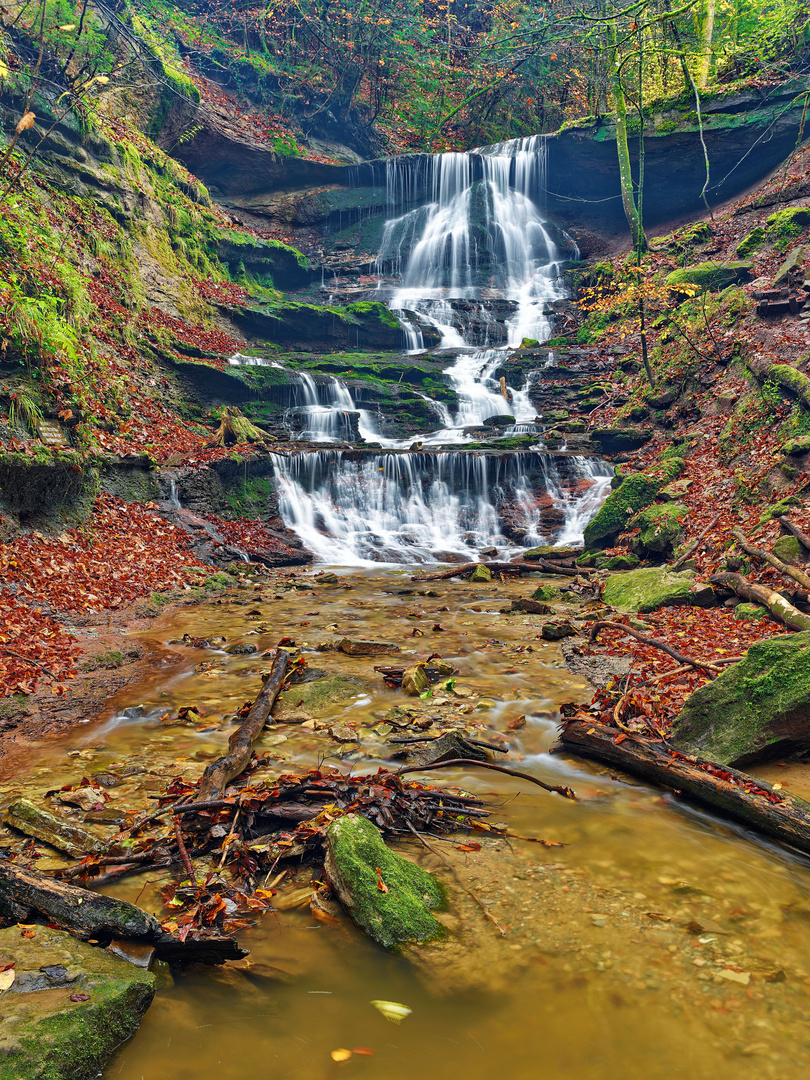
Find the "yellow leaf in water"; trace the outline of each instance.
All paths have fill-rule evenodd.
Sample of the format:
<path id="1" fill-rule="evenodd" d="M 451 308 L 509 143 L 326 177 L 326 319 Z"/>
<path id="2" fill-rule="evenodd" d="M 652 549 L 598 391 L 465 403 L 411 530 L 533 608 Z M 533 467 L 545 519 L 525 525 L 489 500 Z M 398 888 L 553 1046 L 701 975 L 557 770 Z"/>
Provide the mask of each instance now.
<path id="1" fill-rule="evenodd" d="M 349 1060 L 352 1056 L 352 1052 L 348 1049 L 340 1048 L 333 1050 L 330 1054 L 333 1061 L 340 1062 L 344 1062 Z"/>
<path id="2" fill-rule="evenodd" d="M 402 1020 L 412 1013 L 411 1009 L 399 1003 L 381 1000 L 372 1000 L 371 1004 L 380 1011 L 385 1018 L 391 1022 L 396 1024 L 400 1024 Z"/>
<path id="3" fill-rule="evenodd" d="M 15 979 L 15 972 L 13 968 L 0 972 L 0 991 L 7 991 L 12 985 Z"/>

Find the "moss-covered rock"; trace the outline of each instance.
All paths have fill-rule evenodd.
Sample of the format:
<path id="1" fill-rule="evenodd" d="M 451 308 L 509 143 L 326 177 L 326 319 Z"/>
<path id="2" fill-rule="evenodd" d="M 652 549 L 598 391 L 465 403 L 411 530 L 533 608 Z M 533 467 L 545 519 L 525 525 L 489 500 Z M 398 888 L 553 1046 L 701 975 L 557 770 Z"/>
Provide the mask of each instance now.
<path id="1" fill-rule="evenodd" d="M 656 505 L 645 508 L 633 517 L 629 523 L 629 528 L 636 528 L 640 530 L 637 536 L 633 538 L 633 548 L 639 555 L 646 556 L 655 555 L 665 559 L 670 557 L 683 536 L 684 528 L 683 522 L 688 513 L 688 508 L 680 503 L 668 503 L 664 505 Z"/>
<path id="2" fill-rule="evenodd" d="M 603 596 L 605 603 L 622 612 L 650 612 L 666 605 L 690 603 L 692 598 L 692 588 L 694 581 L 693 571 L 675 572 L 669 571 L 665 568 L 643 568 L 608 577 L 604 587 Z"/>
<path id="3" fill-rule="evenodd" d="M 751 603 L 740 603 L 734 607 L 734 617 L 746 621 L 758 621 L 768 615 L 768 611 L 765 607 Z"/>
<path id="4" fill-rule="evenodd" d="M 635 569 L 640 565 L 640 561 L 639 557 L 633 554 L 627 553 L 606 558 L 604 567 L 600 566 L 601 559 L 597 559 L 597 568 L 601 569 L 603 568 L 612 571 L 625 571 Z"/>
<path id="5" fill-rule="evenodd" d="M 806 247 L 802 246 L 796 246 L 789 254 L 779 268 L 774 278 L 773 284 L 776 288 L 780 288 L 788 284 L 792 276 L 797 273 L 808 259 L 808 251 Z"/>
<path id="6" fill-rule="evenodd" d="M 682 458 L 672 458 L 655 468 L 626 477 L 618 488 L 613 490 L 593 519 L 584 530 L 585 548 L 603 547 L 625 529 L 631 517 L 652 503 L 661 487 L 677 477 L 684 467 Z"/>
<path id="7" fill-rule="evenodd" d="M 17 925 L 0 931 L 0 951 L 5 963 L 14 962 L 15 981 L 3 1000 L 3 1021 L 0 1037 L 0 1080 L 89 1080 L 98 1075 L 118 1046 L 133 1035 L 154 995 L 154 976 L 149 972 L 78 940 L 68 933 L 37 925 L 31 938 L 22 938 Z M 72 1001 L 70 996 L 85 995 L 87 1000 Z"/>
<path id="8" fill-rule="evenodd" d="M 480 563 L 471 573 L 468 580 L 475 583 L 489 583 L 492 579 L 492 573 L 488 567 Z"/>
<path id="9" fill-rule="evenodd" d="M 711 262 L 702 263 L 676 270 L 669 274 L 666 280 L 667 286 L 674 291 L 682 291 L 691 293 L 718 292 L 732 285 L 741 284 L 752 280 L 753 264 L 747 261 L 721 263 Z M 692 287 L 680 290 L 679 286 Z"/>
<path id="10" fill-rule="evenodd" d="M 560 547 L 550 544 L 545 544 L 527 550 L 523 552 L 523 559 L 528 560 L 549 558 L 559 560 L 564 559 L 573 558 L 580 554 L 580 547 Z"/>
<path id="11" fill-rule="evenodd" d="M 810 749 L 810 631 L 761 640 L 750 647 L 744 660 L 692 694 L 673 724 L 671 741 L 680 749 L 729 765 L 740 765 Z"/>
<path id="12" fill-rule="evenodd" d="M 390 850 L 383 841 L 382 834 L 370 821 L 358 814 L 349 814 L 332 823 L 327 830 L 326 877 L 349 915 L 372 939 L 388 948 L 407 942 L 423 942 L 439 936 L 443 928 L 431 913 L 444 903 L 443 889 L 432 875 Z M 385 890 L 377 885 L 382 880 Z"/>
<path id="13" fill-rule="evenodd" d="M 590 436 L 597 444 L 602 453 L 610 454 L 628 452 L 638 449 L 646 443 L 652 436 L 652 430 L 632 427 L 611 427 L 609 428 L 597 428 L 590 431 Z M 601 403 L 596 400 L 595 405 Z"/>
<path id="14" fill-rule="evenodd" d="M 791 455 L 797 455 L 810 453 L 810 435 L 798 436 L 787 441 L 783 445 L 781 449 L 784 454 Z"/>
<path id="15" fill-rule="evenodd" d="M 765 228 L 757 226 L 740 242 L 736 249 L 736 254 L 744 258 L 752 254 L 761 247 L 765 239 L 766 233 Z"/>
<path id="16" fill-rule="evenodd" d="M 772 553 L 784 562 L 790 564 L 797 564 L 804 561 L 806 553 L 804 548 L 796 537 L 789 535 L 785 535 L 777 539 L 772 546 Z"/>
<path id="17" fill-rule="evenodd" d="M 542 602 L 552 602 L 559 601 L 562 597 L 561 591 L 557 588 L 543 585 L 537 588 L 532 595 L 532 599 Z"/>

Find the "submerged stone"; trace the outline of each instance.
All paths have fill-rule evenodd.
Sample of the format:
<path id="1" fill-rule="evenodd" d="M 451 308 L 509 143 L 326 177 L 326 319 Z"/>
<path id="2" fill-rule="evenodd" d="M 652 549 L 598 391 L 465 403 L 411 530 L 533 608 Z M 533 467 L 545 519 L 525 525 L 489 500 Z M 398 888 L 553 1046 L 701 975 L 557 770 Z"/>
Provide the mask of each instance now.
<path id="1" fill-rule="evenodd" d="M 332 823 L 327 830 L 325 876 L 344 908 L 356 924 L 378 943 L 388 948 L 408 942 L 424 942 L 436 937 L 443 927 L 430 912 L 444 903 L 443 889 L 433 875 L 391 851 L 384 842 L 380 831 L 369 821 L 358 814 L 349 814 Z"/>
<path id="2" fill-rule="evenodd" d="M 692 589 L 695 575 L 693 571 L 673 572 L 664 568 L 644 568 L 610 576 L 605 583 L 603 594 L 604 602 L 619 611 L 632 613 L 639 612 L 649 612 L 670 604 L 692 603 Z"/>
<path id="3" fill-rule="evenodd" d="M 155 993 L 155 975 L 103 950 L 84 943 L 62 931 L 36 925 L 32 938 L 23 938 L 17 925 L 0 931 L 0 952 L 5 964 L 14 962 L 14 982 L 4 995 L 0 1027 L 0 1080 L 90 1080 L 98 1075 L 118 1046 L 134 1034 Z"/>
<path id="4" fill-rule="evenodd" d="M 53 847 L 76 858 L 82 858 L 86 855 L 101 852 L 104 847 L 102 842 L 82 828 L 54 815 L 24 798 L 20 798 L 8 806 L 5 817 L 6 824 L 23 833 L 49 844 Z"/>
<path id="5" fill-rule="evenodd" d="M 810 749 L 810 631 L 765 639 L 752 645 L 742 661 L 690 696 L 673 724 L 671 739 L 677 748 L 729 765 L 742 765 Z"/>

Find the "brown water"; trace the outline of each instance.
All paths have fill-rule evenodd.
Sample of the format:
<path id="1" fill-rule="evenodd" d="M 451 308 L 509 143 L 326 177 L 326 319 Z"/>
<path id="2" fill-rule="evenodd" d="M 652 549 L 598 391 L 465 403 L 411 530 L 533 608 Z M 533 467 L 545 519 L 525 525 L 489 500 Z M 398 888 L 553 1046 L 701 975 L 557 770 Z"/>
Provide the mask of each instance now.
<path id="1" fill-rule="evenodd" d="M 501 733 L 515 767 L 573 787 L 582 798 L 574 804 L 508 777 L 474 770 L 425 774 L 425 778 L 498 795 L 498 819 L 523 836 L 567 843 L 560 849 L 513 839 L 464 856 L 442 843 L 507 931 L 503 937 L 466 894 L 452 895 L 450 945 L 425 949 L 419 963 L 384 952 L 349 924 L 323 925 L 305 909 L 272 914 L 242 936 L 252 958 L 284 973 L 286 980 L 235 970 L 162 975 L 161 989 L 139 1032 L 106 1069 L 105 1080 L 322 1079 L 340 1076 L 386 1080 L 561 1075 L 581 1080 L 681 1077 L 799 1077 L 810 1063 L 806 1017 L 810 984 L 810 878 L 807 861 L 651 789 L 575 759 L 550 754 L 559 702 L 584 695 L 585 686 L 563 669 L 560 651 L 537 638 L 536 618 L 499 613 L 505 597 L 528 594 L 527 585 L 413 584 L 405 572 L 340 575 L 352 588 L 243 587 L 219 601 L 184 611 L 150 631 L 165 656 L 151 680 L 113 702 L 108 721 L 41 750 L 28 771 L 0 784 L 3 801 L 22 789 L 35 794 L 105 769 L 133 766 L 144 770 L 113 791 L 110 806 L 140 806 L 172 776 L 195 777 L 228 740 L 228 715 L 257 693 L 258 658 L 164 643 L 185 634 L 273 646 L 284 636 L 309 646 L 343 636 L 390 641 L 424 658 L 435 650 L 460 667 L 455 687 L 471 696 L 422 702 L 385 688 L 373 665 L 399 662 L 307 651 L 310 665 L 364 680 L 347 698 L 311 707 L 315 725 L 278 724 L 266 732 L 261 747 L 274 758 L 265 775 L 318 763 L 343 770 L 375 767 L 386 758 L 387 712 L 395 705 L 415 707 L 491 741 Z M 141 876 L 120 884 L 116 893 L 159 911 L 154 878 Z M 400 1026 L 391 1025 L 370 1003 L 374 998 L 401 1002 L 413 1010 Z M 355 724 L 360 743 L 338 743 L 326 731 L 331 723 Z M 207 712 L 197 725 L 176 725 L 177 709 L 191 704 Z M 337 1064 L 330 1051 L 359 1046 L 375 1051 Z M 447 877 L 437 860 L 413 843 L 407 850 Z M 436 591 L 436 597 L 394 595 L 405 589 Z M 308 687 L 284 695 L 290 710 Z M 528 722 L 515 733 L 506 725 L 522 714 Z M 308 873 L 279 887 L 305 884 Z"/>

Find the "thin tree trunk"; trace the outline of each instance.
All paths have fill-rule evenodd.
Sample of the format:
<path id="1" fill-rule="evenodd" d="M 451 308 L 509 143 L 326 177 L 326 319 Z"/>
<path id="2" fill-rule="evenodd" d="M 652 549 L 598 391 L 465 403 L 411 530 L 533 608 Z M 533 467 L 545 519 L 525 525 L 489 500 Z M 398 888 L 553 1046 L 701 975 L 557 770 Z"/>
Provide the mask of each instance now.
<path id="1" fill-rule="evenodd" d="M 711 65 L 713 36 L 716 11 L 716 0 L 706 0 L 700 31 L 700 39 L 701 50 L 698 71 L 697 83 L 700 88 L 705 88 L 708 83 Z"/>
<path id="2" fill-rule="evenodd" d="M 627 117 L 625 96 L 621 76 L 618 48 L 616 22 L 608 20 L 607 28 L 609 46 L 608 55 L 608 62 L 614 99 L 617 153 L 618 157 L 622 200 L 631 235 L 634 250 L 643 252 L 647 250 L 647 241 L 636 202 L 632 174 L 627 134 Z"/>

